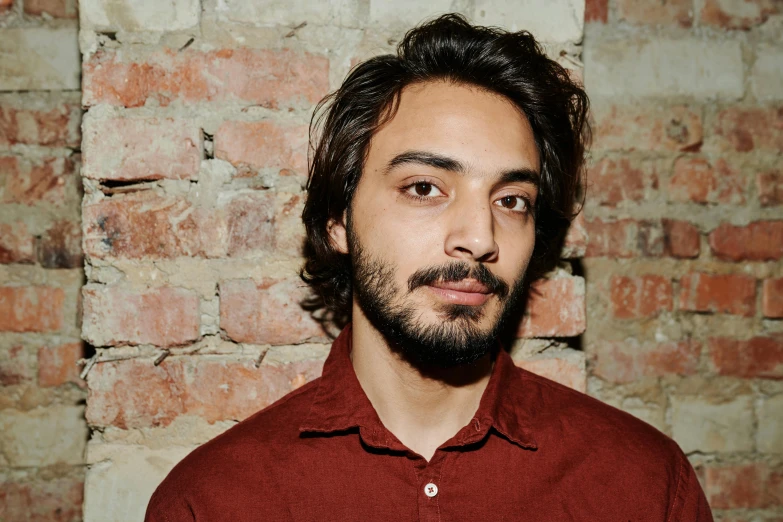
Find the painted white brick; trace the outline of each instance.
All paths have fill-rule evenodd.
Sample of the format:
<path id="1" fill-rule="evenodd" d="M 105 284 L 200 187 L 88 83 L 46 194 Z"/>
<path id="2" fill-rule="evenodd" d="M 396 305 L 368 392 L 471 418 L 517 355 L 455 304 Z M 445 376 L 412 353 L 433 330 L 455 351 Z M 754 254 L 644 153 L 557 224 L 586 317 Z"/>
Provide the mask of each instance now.
<path id="1" fill-rule="evenodd" d="M 188 29 L 198 25 L 200 17 L 201 7 L 199 0 L 80 0 L 80 12 L 82 29 L 103 30 L 118 30 L 131 32 L 152 31 L 172 31 Z"/>
<path id="2" fill-rule="evenodd" d="M 349 27 L 357 27 L 361 21 L 362 13 L 366 10 L 361 0 L 219 0 L 217 10 L 223 19 L 243 23 L 250 23 L 261 26 L 269 26 L 280 25 L 293 27 L 306 22 L 310 25 L 335 25 Z"/>
<path id="3" fill-rule="evenodd" d="M 462 5 L 464 3 L 457 0 L 433 0 L 425 2 L 417 0 L 400 0 L 396 1 L 382 0 L 370 0 L 370 7 L 369 16 L 371 24 L 404 29 L 409 29 L 428 19 L 450 12 L 458 12 L 470 17 L 472 13 Z"/>
<path id="4" fill-rule="evenodd" d="M 754 451 L 753 434 L 754 427 L 753 416 L 753 404 L 751 396 L 740 396 L 729 402 L 717 403 L 698 397 L 672 397 L 671 406 L 672 437 L 686 453 L 695 451 L 708 452 L 729 452 Z"/>
<path id="5" fill-rule="evenodd" d="M 44 408 L 40 407 L 30 411 L 19 411 L 11 409 L 0 410 L 0 445 L 11 466 L 20 467 L 46 466 L 61 463 L 77 465 L 83 463 L 84 450 L 88 433 L 83 406 L 59 406 Z"/>
<path id="6" fill-rule="evenodd" d="M 683 96 L 700 99 L 716 98 L 733 99 L 742 97 L 744 77 L 740 43 L 736 41 L 710 41 L 696 38 L 686 39 L 671 39 L 662 38 L 653 40 L 611 40 L 593 43 L 585 48 L 585 80 L 588 92 L 593 96 L 634 98 Z"/>
<path id="7" fill-rule="evenodd" d="M 76 27 L 55 28 L 41 27 L 39 28 L 15 28 L 3 29 L 0 38 L 0 90 L 76 90 L 80 88 L 81 57 L 79 51 Z"/>
<path id="8" fill-rule="evenodd" d="M 759 422 L 757 437 L 757 448 L 759 452 L 768 453 L 783 454 L 783 395 L 778 395 L 765 399 L 762 403 L 758 414 Z"/>
<path id="9" fill-rule="evenodd" d="M 783 46 L 760 45 L 757 50 L 756 59 L 751 72 L 751 80 L 752 90 L 757 99 L 765 101 L 779 100 L 783 100 Z"/>
<path id="10" fill-rule="evenodd" d="M 90 466 L 87 472 L 85 482 L 84 522 L 122 522 L 143 520 L 147 505 L 152 494 L 168 473 L 178 462 L 194 449 L 194 447 L 170 447 L 163 449 L 151 449 L 145 446 L 114 444 L 103 444 L 90 442 L 87 453 L 87 461 Z"/>
<path id="11" fill-rule="evenodd" d="M 581 41 L 583 33 L 585 0 L 477 0 L 475 10 L 475 22 L 483 25 L 498 26 L 506 28 L 513 31 L 524 30 L 530 31 L 538 40 L 545 42 L 552 42 Z"/>

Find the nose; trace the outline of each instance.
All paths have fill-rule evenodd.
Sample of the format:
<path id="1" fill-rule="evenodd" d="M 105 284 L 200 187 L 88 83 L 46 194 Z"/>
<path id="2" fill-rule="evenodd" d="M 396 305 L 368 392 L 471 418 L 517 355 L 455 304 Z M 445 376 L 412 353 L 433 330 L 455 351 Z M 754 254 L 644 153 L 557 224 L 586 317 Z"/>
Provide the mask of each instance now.
<path id="1" fill-rule="evenodd" d="M 486 262 L 494 260 L 498 253 L 498 247 L 495 240 L 494 227 L 494 221 L 490 203 L 476 194 L 471 194 L 459 199 L 455 200 L 445 218 L 449 221 L 447 227 L 448 231 L 445 240 L 445 252 L 449 256 L 470 261 L 477 261 Z"/>

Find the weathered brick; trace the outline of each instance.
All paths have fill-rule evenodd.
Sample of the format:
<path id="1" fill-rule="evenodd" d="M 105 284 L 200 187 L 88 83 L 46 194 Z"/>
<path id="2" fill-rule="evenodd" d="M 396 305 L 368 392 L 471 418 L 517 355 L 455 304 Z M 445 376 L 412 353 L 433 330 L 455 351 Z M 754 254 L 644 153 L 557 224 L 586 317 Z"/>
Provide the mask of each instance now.
<path id="1" fill-rule="evenodd" d="M 531 372 L 564 385 L 581 392 L 585 393 L 587 381 L 585 359 L 584 353 L 571 349 L 562 350 L 548 350 L 531 358 L 515 361 L 516 365 Z"/>
<path id="2" fill-rule="evenodd" d="M 670 311 L 673 305 L 672 284 L 668 278 L 658 275 L 646 274 L 639 277 L 615 276 L 611 278 L 611 298 L 613 314 L 616 318 L 627 319 L 641 318 L 654 316 L 664 311 Z"/>
<path id="3" fill-rule="evenodd" d="M 657 175 L 652 164 L 645 162 L 633 162 L 628 158 L 603 158 L 593 165 L 588 171 L 587 177 L 588 181 L 588 197 L 590 201 L 609 206 L 614 206 L 624 201 L 639 201 L 645 197 L 645 186 L 657 186 Z"/>
<path id="4" fill-rule="evenodd" d="M 747 30 L 766 21 L 770 15 L 780 13 L 780 4 L 775 0 L 745 0 L 738 2 L 723 0 L 704 0 L 701 13 L 701 23 L 719 27 L 723 29 L 740 29 Z"/>
<path id="5" fill-rule="evenodd" d="M 765 337 L 760 336 L 745 340 L 741 340 L 723 337 L 710 338 L 709 343 L 712 362 L 718 374 L 747 378 L 783 378 L 783 335 Z"/>
<path id="6" fill-rule="evenodd" d="M 11 9 L 14 0 L 0 0 L 0 13 L 3 13 Z"/>
<path id="7" fill-rule="evenodd" d="M 67 186 L 75 181 L 74 173 L 75 166 L 73 161 L 68 158 L 48 158 L 41 160 L 29 160 L 11 156 L 9 157 L 0 157 L 0 203 L 15 203 L 27 205 L 33 205 L 37 203 L 47 203 L 60 206 L 64 203 Z"/>
<path id="8" fill-rule="evenodd" d="M 664 252 L 668 256 L 678 258 L 695 258 L 699 256 L 700 252 L 701 235 L 699 229 L 692 224 L 685 221 L 662 219 Z"/>
<path id="9" fill-rule="evenodd" d="M 215 157 L 228 161 L 237 167 L 241 174 L 249 170 L 263 168 L 290 169 L 307 179 L 307 163 L 308 131 L 307 126 L 293 126 L 281 125 L 271 121 L 250 122 L 238 121 L 228 121 L 221 125 L 214 136 L 215 150 Z"/>
<path id="10" fill-rule="evenodd" d="M 518 329 L 517 336 L 522 338 L 545 337 L 570 337 L 582 334 L 586 328 L 585 299 L 585 287 L 584 278 L 573 276 L 540 280 L 532 285 L 529 296 L 524 316 Z"/>
<path id="11" fill-rule="evenodd" d="M 756 46 L 756 56 L 751 73 L 751 87 L 754 94 L 757 99 L 762 101 L 783 100 L 783 93 L 780 88 L 783 83 L 783 45 L 773 46 L 769 45 L 760 44 Z"/>
<path id="12" fill-rule="evenodd" d="M 32 15 L 37 15 L 46 14 L 52 17 L 59 18 L 75 18 L 78 16 L 77 7 L 77 0 L 24 0 L 24 13 Z"/>
<path id="13" fill-rule="evenodd" d="M 289 255 L 293 257 L 302 257 L 305 231 L 302 219 L 302 214 L 304 206 L 304 194 L 277 193 L 275 217 L 275 236 L 274 240 L 275 252 Z"/>
<path id="14" fill-rule="evenodd" d="M 83 338 L 95 346 L 110 346 L 120 344 L 151 344 L 163 347 L 183 344 L 196 340 L 199 336 L 200 323 L 199 298 L 195 293 L 181 288 L 163 287 L 144 289 L 125 288 L 116 286 L 88 285 L 83 288 Z"/>
<path id="15" fill-rule="evenodd" d="M 783 172 L 777 171 L 771 171 L 757 174 L 756 179 L 756 188 L 760 205 L 765 207 L 779 205 L 783 204 Z"/>
<path id="16" fill-rule="evenodd" d="M 636 150 L 645 150 L 666 152 L 699 150 L 703 139 L 703 127 L 700 113 L 687 106 L 662 106 L 646 104 L 642 106 L 595 103 L 592 109 L 595 131 L 594 148 L 599 149 L 631 151 Z"/>
<path id="17" fill-rule="evenodd" d="M 585 0 L 585 22 L 595 22 L 606 23 L 608 16 L 608 0 Z"/>
<path id="18" fill-rule="evenodd" d="M 241 194 L 231 199 L 225 207 L 227 228 L 227 255 L 233 257 L 251 256 L 264 252 L 270 252 L 275 250 L 275 227 L 276 211 L 274 194 L 270 192 L 257 192 L 255 193 Z"/>
<path id="19" fill-rule="evenodd" d="M 567 232 L 561 254 L 561 258 L 567 259 L 574 258 L 580 258 L 584 256 L 587 248 L 588 239 L 585 221 L 584 212 L 580 212 L 571 223 Z"/>
<path id="20" fill-rule="evenodd" d="M 45 286 L 0 286 L 0 331 L 21 332 L 51 332 L 59 330 L 63 324 L 63 307 L 65 295 L 61 288 Z"/>
<path id="21" fill-rule="evenodd" d="M 680 279 L 679 306 L 681 310 L 698 312 L 725 313 L 746 316 L 751 316 L 755 314 L 756 289 L 756 279 L 745 275 L 735 274 L 714 275 L 703 273 L 690 273 Z"/>
<path id="22" fill-rule="evenodd" d="M 178 0 L 174 2 L 156 2 L 132 0 L 80 0 L 83 15 L 81 21 L 83 29 L 90 29 L 98 31 L 175 31 L 188 29 L 198 25 L 201 11 L 199 0 Z"/>
<path id="23" fill-rule="evenodd" d="M 658 257 L 664 253 L 664 241 L 663 232 L 660 222 L 647 220 L 637 221 L 631 219 L 607 220 L 597 218 L 586 222 L 588 245 L 585 253 L 585 257 L 602 257 L 629 258 L 639 255 L 653 257 Z"/>
<path id="24" fill-rule="evenodd" d="M 362 15 L 362 8 L 366 9 L 359 0 L 324 0 L 317 2 L 302 1 L 292 2 L 270 2 L 260 3 L 255 0 L 231 0 L 228 8 L 218 14 L 230 21 L 245 24 L 251 23 L 258 26 L 275 26 L 294 27 L 306 21 L 321 25 L 354 27 L 358 26 Z"/>
<path id="25" fill-rule="evenodd" d="M 647 377 L 656 377 L 670 375 L 692 375 L 697 373 L 701 348 L 701 343 L 694 341 L 685 341 L 660 343 L 648 342 L 640 343 L 634 339 L 629 339 L 625 341 L 598 341 L 592 350 L 595 355 L 593 369 L 593 374 L 600 378 L 613 383 L 628 383 Z"/>
<path id="26" fill-rule="evenodd" d="M 220 325 L 230 339 L 239 342 L 279 345 L 300 343 L 304 341 L 325 339 L 323 329 L 300 305 L 307 295 L 307 288 L 296 279 L 284 280 L 265 279 L 258 282 L 246 279 L 224 281 L 220 283 Z"/>
<path id="27" fill-rule="evenodd" d="M 83 257 L 81 247 L 82 236 L 80 223 L 63 219 L 53 223 L 41 237 L 38 243 L 37 254 L 38 262 L 45 268 L 83 268 Z"/>
<path id="28" fill-rule="evenodd" d="M 598 41 L 585 47 L 585 82 L 593 96 L 610 99 L 616 97 L 647 98 L 670 98 L 674 96 L 686 96 L 700 99 L 719 98 L 734 99 L 741 98 L 744 93 L 744 73 L 740 42 L 735 40 L 708 40 L 698 37 L 676 39 L 672 38 L 658 37 L 654 39 L 627 40 L 627 38 Z"/>
<path id="29" fill-rule="evenodd" d="M 311 106 L 328 92 L 328 61 L 325 57 L 285 50 L 260 50 L 240 48 L 203 52 L 190 49 L 180 52 L 170 49 L 152 52 L 145 59 L 136 61 L 125 59 L 121 53 L 107 50 L 97 52 L 83 66 L 84 104 L 89 106 L 101 103 L 131 107 L 143 106 L 149 99 L 165 106 L 176 100 L 187 102 L 222 101 L 234 101 L 274 108 L 294 105 Z"/>
<path id="30" fill-rule="evenodd" d="M 81 57 L 78 46 L 77 29 L 75 25 L 68 27 L 57 27 L 4 28 L 0 44 L 0 69 L 3 73 L 0 77 L 0 91 L 33 90 L 78 90 L 80 86 Z"/>
<path id="31" fill-rule="evenodd" d="M 0 104 L 0 145 L 29 144 L 63 147 L 78 147 L 80 141 L 79 124 L 81 116 L 81 110 L 77 103 L 64 102 L 56 105 L 50 103 L 48 108 L 37 109 Z"/>
<path id="32" fill-rule="evenodd" d="M 194 121 L 168 118 L 133 119 L 129 118 L 116 118 L 100 119 L 87 117 L 84 126 L 85 130 L 83 146 L 84 158 L 82 173 L 85 177 L 96 179 L 123 180 L 167 179 L 197 179 L 203 152 L 203 141 L 200 128 Z"/>
<path id="33" fill-rule="evenodd" d="M 713 166 L 707 159 L 699 157 L 680 157 L 674 164 L 672 176 L 669 182 L 668 196 L 671 201 L 682 202 L 736 204 L 741 204 L 745 202 L 746 187 L 747 183 L 744 175 L 737 169 L 733 168 L 723 159 L 717 160 Z"/>
<path id="34" fill-rule="evenodd" d="M 76 520 L 81 520 L 84 491 L 84 483 L 80 477 L 64 477 L 48 479 L 40 477 L 24 480 L 5 480 L 0 483 L 0 519 L 9 521 L 70 522 Z"/>
<path id="35" fill-rule="evenodd" d="M 718 113 L 714 129 L 718 146 L 723 150 L 731 150 L 741 152 L 746 152 L 757 150 L 776 152 L 783 150 L 783 106 L 757 106 L 741 107 L 733 106 L 723 110 Z"/>
<path id="36" fill-rule="evenodd" d="M 763 508 L 767 507 L 778 506 L 783 492 L 783 470 L 779 468 L 771 468 L 766 462 L 756 462 L 740 464 L 714 465 L 706 466 L 704 490 L 710 506 L 715 509 Z"/>
<path id="37" fill-rule="evenodd" d="M 757 450 L 762 453 L 783 454 L 783 394 L 762 398 L 758 413 L 758 427 L 756 439 Z"/>
<path id="38" fill-rule="evenodd" d="M 747 260 L 752 261 L 769 261 L 781 259 L 783 255 L 783 221 L 757 221 L 745 226 L 735 226 L 727 223 L 723 223 L 709 234 L 709 243 L 714 256 L 720 259 L 735 261 Z"/>
<path id="39" fill-rule="evenodd" d="M 31 263 L 35 261 L 35 243 L 33 237 L 28 230 L 24 222 L 18 222 L 14 223 L 0 223 L 0 264 L 17 263 Z"/>
<path id="40" fill-rule="evenodd" d="M 46 346 L 39 348 L 37 356 L 38 360 L 38 386 L 47 387 L 57 386 L 68 383 L 75 383 L 83 387 L 84 381 L 79 377 L 81 369 L 76 363 L 84 356 L 84 344 L 80 342 L 50 346 Z"/>
<path id="41" fill-rule="evenodd" d="M 748 451 L 754 451 L 754 439 L 753 397 L 748 395 L 739 395 L 728 401 L 718 402 L 705 397 L 689 396 L 671 398 L 671 416 L 672 436 L 686 453 L 698 451 L 706 453 L 726 453 Z"/>
<path id="42" fill-rule="evenodd" d="M 636 24 L 648 25 L 677 25 L 683 27 L 690 27 L 693 22 L 692 0 L 669 0 L 662 2 L 641 2 L 633 0 L 617 0 L 617 10 L 619 19 Z"/>
<path id="43" fill-rule="evenodd" d="M 253 360 L 229 360 L 223 357 L 178 357 L 170 356 L 158 366 L 154 366 L 151 360 L 134 359 L 129 361 L 101 363 L 95 366 L 88 376 L 90 395 L 86 413 L 89 424 L 93 426 L 113 426 L 125 429 L 145 426 L 168 425 L 179 415 L 196 415 L 211 423 L 223 420 L 241 420 L 262 409 L 299 386 L 318 377 L 322 371 L 323 358 L 312 358 L 281 365 L 262 363 L 258 368 Z"/>
<path id="44" fill-rule="evenodd" d="M 7 346 L 0 346 L 0 386 L 11 386 L 30 382 L 34 377 L 34 364 L 31 356 L 29 352 L 24 346 L 19 345 Z"/>
<path id="45" fill-rule="evenodd" d="M 584 31 L 584 2 L 574 2 L 570 0 L 551 0 L 535 4 L 535 15 L 530 14 L 531 8 L 527 8 L 514 0 L 476 0 L 474 22 L 484 25 L 505 27 L 513 31 L 528 30 L 543 42 L 575 42 L 582 39 Z M 392 16 L 396 13 L 413 11 L 414 7 L 422 4 L 429 5 L 429 12 L 425 16 L 429 17 L 453 10 L 454 3 L 447 0 L 438 0 L 439 6 L 435 6 L 433 2 L 422 2 L 415 0 L 407 0 L 405 7 L 412 6 L 407 9 L 401 7 L 398 2 L 389 2 L 385 0 L 371 0 L 370 15 L 372 19 L 383 21 L 384 17 Z M 374 16 L 374 9 L 376 5 L 384 7 L 382 12 L 375 11 L 378 15 Z M 406 16 L 407 26 L 411 28 L 413 19 Z M 422 20 L 416 20 L 417 24 Z"/>
<path id="46" fill-rule="evenodd" d="M 83 455 L 88 433 L 87 426 L 84 420 L 84 406 L 75 406 L 57 405 L 23 412 L 11 409 L 0 410 L 0 441 L 3 445 L 3 453 L 11 465 L 17 467 L 33 467 L 60 464 L 78 465 L 83 463 Z"/>
<path id="47" fill-rule="evenodd" d="M 763 284 L 762 295 L 762 312 L 765 317 L 772 318 L 783 318 L 783 278 L 766 279 Z"/>

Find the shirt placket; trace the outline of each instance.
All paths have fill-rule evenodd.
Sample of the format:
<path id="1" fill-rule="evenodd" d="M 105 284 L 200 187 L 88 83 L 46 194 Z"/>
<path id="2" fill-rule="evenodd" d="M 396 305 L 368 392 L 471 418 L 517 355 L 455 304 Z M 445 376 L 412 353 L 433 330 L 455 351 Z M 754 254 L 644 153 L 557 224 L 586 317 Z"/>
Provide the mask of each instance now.
<path id="1" fill-rule="evenodd" d="M 439 522 L 441 519 L 440 515 L 441 507 L 441 500 L 444 489 L 444 485 L 442 481 L 444 467 L 447 461 L 448 453 L 438 449 L 429 462 L 419 456 L 414 462 L 418 484 L 417 485 L 417 496 L 419 512 L 419 520 L 426 522 Z"/>

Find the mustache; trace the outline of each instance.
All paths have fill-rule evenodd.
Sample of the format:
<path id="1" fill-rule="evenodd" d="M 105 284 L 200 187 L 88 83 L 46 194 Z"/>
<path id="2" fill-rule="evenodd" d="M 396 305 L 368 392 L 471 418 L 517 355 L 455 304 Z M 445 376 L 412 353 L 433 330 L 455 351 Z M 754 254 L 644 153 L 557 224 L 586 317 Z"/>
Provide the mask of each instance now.
<path id="1" fill-rule="evenodd" d="M 484 285 L 501 299 L 505 298 L 509 292 L 509 286 L 505 281 L 494 275 L 482 262 L 472 266 L 466 262 L 452 262 L 447 264 L 428 267 L 418 270 L 411 275 L 408 280 L 408 287 L 409 293 L 421 286 L 428 285 L 438 282 L 455 282 L 470 278 L 474 279 Z"/>

